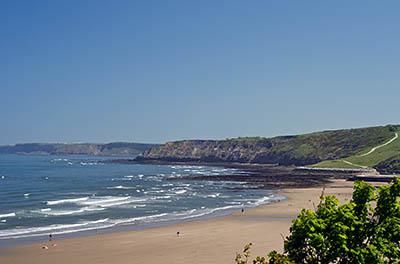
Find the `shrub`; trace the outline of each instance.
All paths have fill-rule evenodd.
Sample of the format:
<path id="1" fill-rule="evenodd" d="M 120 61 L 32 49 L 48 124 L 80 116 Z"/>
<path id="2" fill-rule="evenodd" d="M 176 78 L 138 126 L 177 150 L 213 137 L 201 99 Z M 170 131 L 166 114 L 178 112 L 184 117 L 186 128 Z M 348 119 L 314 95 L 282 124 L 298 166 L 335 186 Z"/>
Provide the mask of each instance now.
<path id="1" fill-rule="evenodd" d="M 337 263 L 341 264 L 354 263 L 399 263 L 400 257 L 400 182 L 397 178 L 392 184 L 383 186 L 377 188 L 365 182 L 355 182 L 352 200 L 348 203 L 339 206 L 339 201 L 333 196 L 327 196 L 321 195 L 321 200 L 315 212 L 303 209 L 290 228 L 290 235 L 284 240 L 284 253 L 280 254 L 275 251 L 269 252 L 269 262 L 264 258 L 258 257 L 251 263 L 258 264 L 272 263 L 276 264 L 303 263 Z M 251 243 L 246 251 L 246 262 L 242 262 L 241 254 L 237 254 L 236 263 L 245 264 L 250 256 Z"/>

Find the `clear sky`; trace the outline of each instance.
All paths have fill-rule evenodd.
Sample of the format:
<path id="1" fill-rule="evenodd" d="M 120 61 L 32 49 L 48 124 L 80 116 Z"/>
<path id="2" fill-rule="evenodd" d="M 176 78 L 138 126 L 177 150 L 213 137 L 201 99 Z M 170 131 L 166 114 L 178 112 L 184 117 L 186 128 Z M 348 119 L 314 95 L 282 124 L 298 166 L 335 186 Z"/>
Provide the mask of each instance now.
<path id="1" fill-rule="evenodd" d="M 172 140 L 187 139 L 219 139 L 242 136 L 270 136 L 305 133 L 322 130 L 370 126 L 400 123 L 400 1 L 340 1 L 204 0 L 160 1 L 58 0 L 1 0 L 0 8 L 0 145 L 27 142 L 105 142 L 120 141 L 161 143 Z"/>

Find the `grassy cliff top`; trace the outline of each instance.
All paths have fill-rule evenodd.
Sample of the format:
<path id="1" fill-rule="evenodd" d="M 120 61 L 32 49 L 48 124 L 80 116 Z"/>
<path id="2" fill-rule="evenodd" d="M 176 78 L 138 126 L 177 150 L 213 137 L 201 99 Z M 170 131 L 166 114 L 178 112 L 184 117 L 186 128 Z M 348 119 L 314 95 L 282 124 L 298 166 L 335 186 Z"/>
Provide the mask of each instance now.
<path id="1" fill-rule="evenodd" d="M 332 163 L 321 165 L 331 167 L 338 167 L 333 160 L 339 160 L 345 158 L 358 156 L 368 152 L 373 148 L 383 144 L 393 138 L 400 129 L 400 125 L 388 125 L 383 126 L 363 128 L 335 130 L 318 132 L 300 135 L 286 136 L 280 136 L 271 138 L 257 137 L 243 137 L 231 139 L 219 140 L 187 140 L 170 142 L 160 147 L 150 149 L 137 158 L 141 160 L 155 160 L 170 161 L 193 162 L 197 161 L 204 162 L 232 162 L 273 164 L 292 165 L 309 165 L 318 163 L 322 161 L 332 161 Z M 392 153 L 381 153 L 382 150 L 392 147 L 391 143 L 384 148 L 377 150 L 373 153 L 376 156 L 379 152 L 383 156 L 376 161 L 368 163 L 368 167 L 374 165 L 378 162 L 387 157 L 398 152 L 398 149 L 393 149 Z M 339 162 L 341 167 L 351 167 L 349 163 Z"/>
<path id="2" fill-rule="evenodd" d="M 399 154 L 400 154 L 400 126 L 387 126 L 389 134 L 386 138 L 385 142 L 377 142 L 374 144 L 368 144 L 365 148 L 365 150 L 339 159 L 329 160 L 323 161 L 319 163 L 312 165 L 312 167 L 325 167 L 348 168 L 370 168 L 391 158 Z"/>

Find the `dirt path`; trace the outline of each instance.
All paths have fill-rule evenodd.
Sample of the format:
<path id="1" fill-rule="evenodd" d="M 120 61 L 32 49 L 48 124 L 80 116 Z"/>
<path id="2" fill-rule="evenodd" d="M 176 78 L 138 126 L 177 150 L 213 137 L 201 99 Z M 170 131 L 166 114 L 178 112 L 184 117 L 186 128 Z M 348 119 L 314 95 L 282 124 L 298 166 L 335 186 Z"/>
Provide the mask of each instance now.
<path id="1" fill-rule="evenodd" d="M 369 167 L 366 166 L 355 164 L 351 162 L 344 160 L 340 160 L 343 162 L 350 165 L 366 169 Z"/>
<path id="2" fill-rule="evenodd" d="M 377 146 L 373 148 L 367 153 L 360 155 L 358 156 L 361 157 L 366 156 L 372 153 L 377 149 L 385 146 L 391 143 L 396 139 L 398 138 L 398 134 L 396 133 L 395 132 L 395 137 L 390 140 L 387 142 L 381 145 Z"/>
<path id="3" fill-rule="evenodd" d="M 360 155 L 357 156 L 359 157 L 363 157 L 369 155 L 375 151 L 377 149 L 385 146 L 391 143 L 398 138 L 398 133 L 395 133 L 395 137 L 391 139 L 387 142 L 381 145 L 377 146 L 373 148 L 368 152 L 364 154 Z M 368 166 L 358 165 L 360 164 L 355 164 L 346 160 L 340 160 L 343 162 L 350 165 L 357 167 L 364 168 L 364 169 L 368 168 Z"/>

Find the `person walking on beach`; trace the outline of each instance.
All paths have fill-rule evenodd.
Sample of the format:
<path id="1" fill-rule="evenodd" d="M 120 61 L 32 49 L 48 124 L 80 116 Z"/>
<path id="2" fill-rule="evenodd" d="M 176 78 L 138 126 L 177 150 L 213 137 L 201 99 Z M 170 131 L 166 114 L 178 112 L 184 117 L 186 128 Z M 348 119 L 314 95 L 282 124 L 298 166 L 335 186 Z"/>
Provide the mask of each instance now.
<path id="1" fill-rule="evenodd" d="M 49 241 L 52 241 L 52 234 L 50 232 L 49 237 Z"/>

